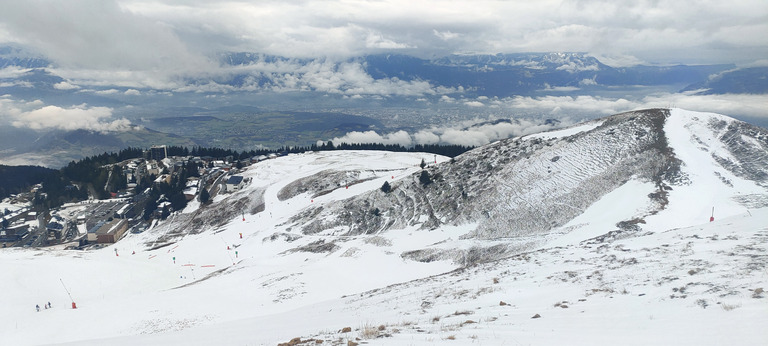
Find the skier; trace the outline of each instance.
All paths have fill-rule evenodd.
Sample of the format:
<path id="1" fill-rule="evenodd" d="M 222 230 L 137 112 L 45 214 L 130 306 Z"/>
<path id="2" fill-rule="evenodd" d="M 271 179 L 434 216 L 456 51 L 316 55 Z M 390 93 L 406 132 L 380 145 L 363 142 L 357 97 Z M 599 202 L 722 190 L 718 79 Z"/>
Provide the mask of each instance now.
<path id="1" fill-rule="evenodd" d="M 48 302 L 48 308 L 52 308 L 52 306 L 50 302 Z"/>
<path id="2" fill-rule="evenodd" d="M 39 304 L 36 304 L 36 309 L 38 313 L 40 310 Z"/>

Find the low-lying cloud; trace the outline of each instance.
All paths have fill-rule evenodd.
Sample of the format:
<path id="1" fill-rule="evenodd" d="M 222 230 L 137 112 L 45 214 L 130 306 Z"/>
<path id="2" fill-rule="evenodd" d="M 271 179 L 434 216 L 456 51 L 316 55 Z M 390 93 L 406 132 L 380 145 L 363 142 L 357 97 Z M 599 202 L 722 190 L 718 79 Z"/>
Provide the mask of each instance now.
<path id="1" fill-rule="evenodd" d="M 130 121 L 124 118 L 113 119 L 113 109 L 106 107 L 91 107 L 86 104 L 76 105 L 68 107 L 62 107 L 54 105 L 46 105 L 41 101 L 37 100 L 32 102 L 16 101 L 6 96 L 0 98 L 0 113 L 5 114 L 6 119 L 12 126 L 20 128 L 27 128 L 35 130 L 79 130 L 79 129 L 102 132 L 113 131 L 125 131 L 131 129 Z"/>
<path id="2" fill-rule="evenodd" d="M 553 129 L 555 126 L 527 119 L 520 119 L 516 120 L 482 124 L 468 127 L 461 126 L 455 127 L 425 129 L 411 134 L 401 130 L 396 132 L 381 134 L 374 131 L 356 132 L 350 132 L 343 136 L 330 139 L 334 143 L 362 144 L 371 143 L 394 144 L 410 147 L 419 144 L 423 145 L 434 144 L 460 145 L 474 147 L 481 146 L 499 140 Z M 561 125 L 571 124 L 570 120 L 565 119 Z"/>
<path id="3" fill-rule="evenodd" d="M 650 95 L 637 100 L 591 96 L 552 96 L 532 97 L 520 96 L 497 99 L 481 98 L 463 101 L 464 105 L 474 108 L 481 106 L 496 106 L 501 109 L 515 113 L 538 114 L 542 119 L 551 118 L 561 121 L 557 127 L 572 125 L 579 120 L 602 117 L 628 111 L 650 108 L 665 108 L 676 107 L 695 111 L 719 113 L 728 116 L 761 119 L 768 119 L 768 111 L 764 108 L 768 101 L 768 95 L 736 94 L 714 95 L 700 95 L 692 93 L 667 93 Z M 543 120 L 526 119 L 450 127 L 426 129 L 413 133 L 403 131 L 381 134 L 373 131 L 359 132 L 349 132 L 344 136 L 331 139 L 334 143 L 379 143 L 412 146 L 418 144 L 449 144 L 471 146 L 481 146 L 497 140 L 555 129 L 553 125 L 543 124 Z M 439 101 L 455 103 L 456 99 L 444 96 Z"/>
<path id="4" fill-rule="evenodd" d="M 531 97 L 519 96 L 502 99 L 504 106 L 510 108 L 551 115 L 555 117 L 563 115 L 576 114 L 593 114 L 597 116 L 614 114 L 627 111 L 649 108 L 665 108 L 674 107 L 697 111 L 718 113 L 730 116 L 746 116 L 758 118 L 768 118 L 768 112 L 765 107 L 768 102 L 768 95 L 762 94 L 739 94 L 699 95 L 692 92 L 688 93 L 666 93 L 649 95 L 637 100 L 631 100 L 623 98 L 611 98 L 595 96 L 553 96 Z"/>
<path id="5" fill-rule="evenodd" d="M 109 121 L 112 115 L 112 109 L 105 107 L 88 107 L 85 105 L 80 105 L 67 108 L 55 106 L 48 106 L 22 113 L 17 116 L 17 120 L 12 122 L 12 125 L 16 127 L 25 127 L 37 130 L 51 129 L 70 130 L 76 130 L 80 129 L 103 132 L 108 131 L 122 131 L 130 129 L 130 122 L 125 118 Z"/>

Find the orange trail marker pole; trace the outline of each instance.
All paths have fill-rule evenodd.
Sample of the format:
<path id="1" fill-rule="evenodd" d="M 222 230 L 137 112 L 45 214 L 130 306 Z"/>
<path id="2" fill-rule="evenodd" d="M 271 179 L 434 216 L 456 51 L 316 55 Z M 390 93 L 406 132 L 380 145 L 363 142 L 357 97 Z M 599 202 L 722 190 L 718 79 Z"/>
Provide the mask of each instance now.
<path id="1" fill-rule="evenodd" d="M 60 279 L 60 283 L 61 281 L 62 285 L 70 298 L 72 306 L 72 309 L 76 309 L 76 305 L 69 291 L 66 287 L 61 278 Z"/>

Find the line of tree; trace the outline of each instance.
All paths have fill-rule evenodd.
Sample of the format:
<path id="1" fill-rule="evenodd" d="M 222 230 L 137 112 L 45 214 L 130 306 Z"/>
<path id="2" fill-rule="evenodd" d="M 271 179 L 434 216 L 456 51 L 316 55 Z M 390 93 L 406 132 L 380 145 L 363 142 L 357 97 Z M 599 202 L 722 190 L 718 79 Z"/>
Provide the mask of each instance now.
<path id="1" fill-rule="evenodd" d="M 32 186 L 41 182 L 49 176 L 54 175 L 59 172 L 53 169 L 37 166 L 12 166 L 0 165 L 0 199 L 5 198 L 13 194 L 17 194 L 23 192 L 28 192 Z"/>
<path id="2" fill-rule="evenodd" d="M 275 149 L 267 149 L 240 151 L 230 149 L 199 147 L 195 146 L 190 149 L 185 147 L 175 146 L 170 146 L 166 148 L 169 156 L 189 156 L 222 158 L 231 157 L 236 160 L 244 160 L 255 156 L 284 153 L 300 153 L 310 151 L 351 150 L 376 150 L 398 152 L 423 152 L 436 154 L 451 157 L 455 157 L 474 148 L 471 146 L 455 145 L 433 144 L 419 144 L 409 147 L 397 144 L 367 143 L 341 143 L 337 145 L 330 141 L 319 144 L 314 144 L 307 146 L 285 146 Z"/>
<path id="3" fill-rule="evenodd" d="M 474 148 L 473 146 L 433 144 L 417 144 L 412 147 L 408 147 L 397 144 L 367 143 L 341 143 L 337 145 L 330 141 L 320 145 L 314 144 L 310 146 L 300 147 L 285 147 L 278 149 L 278 152 L 296 153 L 310 151 L 348 150 L 376 150 L 398 152 L 424 152 L 451 157 L 455 157 Z"/>

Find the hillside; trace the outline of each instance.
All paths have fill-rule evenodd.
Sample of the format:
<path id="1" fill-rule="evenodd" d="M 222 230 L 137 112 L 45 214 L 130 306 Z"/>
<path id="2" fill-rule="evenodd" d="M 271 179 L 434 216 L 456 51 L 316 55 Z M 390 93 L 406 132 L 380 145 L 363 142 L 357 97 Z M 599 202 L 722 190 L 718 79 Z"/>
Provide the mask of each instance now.
<path id="1" fill-rule="evenodd" d="M 0 199 L 7 197 L 12 194 L 16 194 L 29 191 L 30 187 L 40 182 L 45 180 L 45 177 L 53 175 L 55 171 L 47 168 L 36 166 L 12 166 L 0 165 Z"/>
<path id="2" fill-rule="evenodd" d="M 451 159 L 430 154 L 353 151 L 331 151 L 291 155 L 255 164 L 242 173 L 249 185 L 237 192 L 216 196 L 213 204 L 202 208 L 195 203 L 141 234 L 130 234 L 113 246 L 87 251 L 17 248 L 0 250 L 0 270 L 7 275 L 0 301 L 5 313 L 0 316 L 0 332 L 0 344 L 134 345 L 139 344 L 276 344 L 294 339 L 336 345 L 352 342 L 375 344 L 639 344 L 724 344 L 760 345 L 768 342 L 760 324 L 765 315 L 768 251 L 768 131 L 717 114 L 657 109 L 615 115 L 566 129 L 497 142 Z M 424 158 L 432 183 L 423 184 L 419 164 Z M 49 301 L 54 307 L 37 313 L 33 306 Z M 386 180 L 393 187 L 389 194 L 379 189 Z M 70 309 L 70 293 L 78 308 Z"/>

